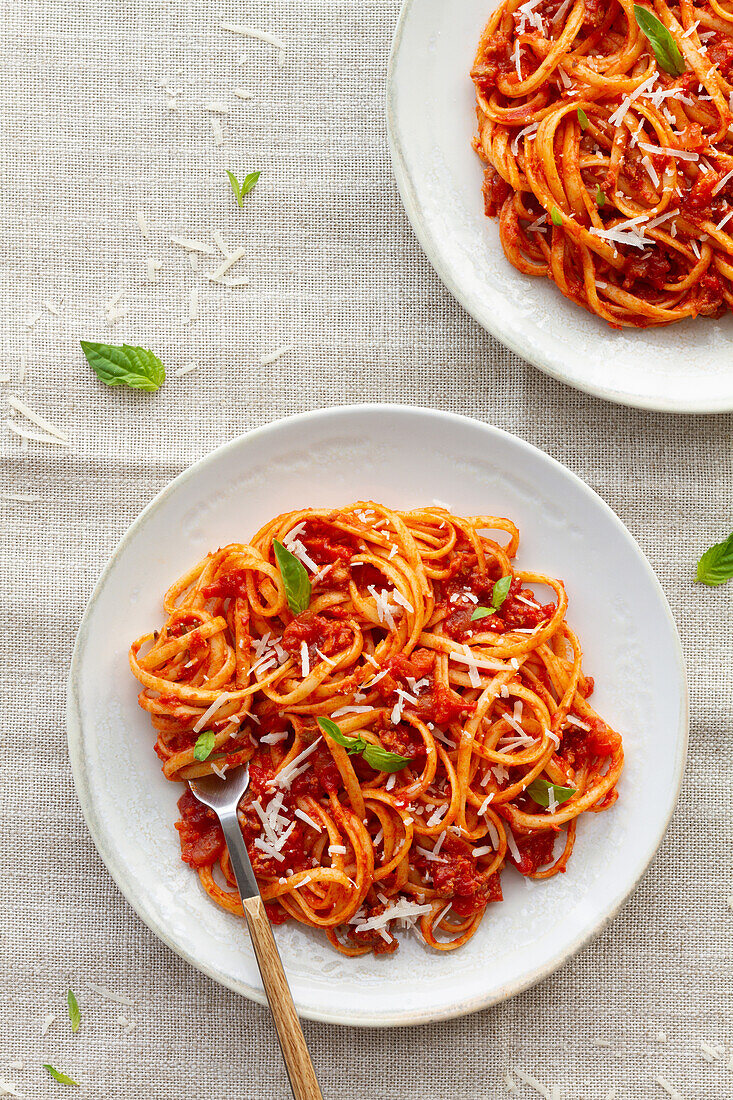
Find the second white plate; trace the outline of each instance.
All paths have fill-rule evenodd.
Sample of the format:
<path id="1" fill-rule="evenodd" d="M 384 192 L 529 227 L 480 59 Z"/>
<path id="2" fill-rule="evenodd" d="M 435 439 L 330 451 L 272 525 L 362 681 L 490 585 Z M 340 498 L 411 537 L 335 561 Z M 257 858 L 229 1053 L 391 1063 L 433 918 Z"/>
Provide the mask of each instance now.
<path id="1" fill-rule="evenodd" d="M 733 316 L 729 313 L 720 320 L 701 318 L 659 329 L 617 331 L 563 297 L 550 280 L 521 275 L 503 256 L 496 219 L 485 218 L 481 191 L 483 168 L 470 143 L 475 130 L 475 96 L 469 75 L 481 32 L 497 0 L 461 0 L 461 4 L 444 0 L 405 0 L 394 40 L 388 75 L 387 118 L 394 170 L 408 216 L 426 254 L 445 285 L 482 326 L 523 357 L 556 378 L 578 388 L 619 403 L 663 411 L 703 413 L 733 411 Z"/>
<path id="2" fill-rule="evenodd" d="M 213 548 L 249 538 L 273 515 L 302 506 L 333 506 L 369 497 L 403 509 L 443 499 L 459 514 L 506 514 L 521 528 L 520 567 L 544 571 L 565 580 L 570 602 L 568 618 L 584 646 L 584 670 L 596 679 L 595 707 L 623 735 L 627 760 L 617 804 L 605 814 L 584 816 L 567 873 L 533 885 L 509 870 L 503 877 L 505 901 L 490 907 L 480 929 L 465 947 L 450 954 L 433 953 L 412 938 L 404 938 L 396 955 L 347 959 L 334 952 L 323 936 L 294 924 L 277 928 L 276 934 L 298 1009 L 306 1017 L 353 1025 L 388 1026 L 430 1021 L 466 1013 L 511 996 L 549 974 L 602 928 L 635 886 L 660 843 L 677 796 L 684 763 L 687 729 L 686 685 L 677 632 L 662 591 L 646 559 L 614 513 L 571 472 L 521 440 L 475 421 L 429 410 L 391 406 L 356 406 L 317 412 L 277 422 L 223 446 L 177 478 L 142 513 L 120 543 L 96 587 L 79 631 L 69 680 L 68 719 L 70 753 L 78 794 L 94 840 L 111 874 L 144 921 L 168 945 L 217 981 L 257 1001 L 264 999 L 243 922 L 215 907 L 181 859 L 175 823 L 181 787 L 162 778 L 149 717 L 137 704 L 138 685 L 128 669 L 129 642 L 161 622 L 163 594 L 173 580 Z"/>

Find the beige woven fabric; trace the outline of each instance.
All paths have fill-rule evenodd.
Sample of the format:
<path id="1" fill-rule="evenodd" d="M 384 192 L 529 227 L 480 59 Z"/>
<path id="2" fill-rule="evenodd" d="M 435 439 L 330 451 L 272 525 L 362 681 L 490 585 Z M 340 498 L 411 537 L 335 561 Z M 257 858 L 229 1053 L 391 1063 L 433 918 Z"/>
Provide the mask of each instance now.
<path id="1" fill-rule="evenodd" d="M 270 1100 L 288 1095 L 285 1076 L 265 1011 L 213 985 L 155 940 L 118 893 L 89 839 L 72 786 L 64 732 L 64 684 L 76 627 L 99 570 L 133 517 L 169 479 L 210 449 L 255 425 L 304 409 L 360 400 L 404 401 L 466 413 L 515 432 L 565 463 L 603 496 L 630 528 L 655 566 L 679 620 L 690 671 L 693 711 L 690 763 L 678 811 L 653 870 L 601 939 L 541 986 L 500 1007 L 455 1022 L 383 1034 L 305 1025 L 327 1100 L 470 1100 L 508 1095 L 501 1075 L 514 1064 L 559 1089 L 563 1100 L 663 1097 L 659 1073 L 686 1098 L 733 1097 L 733 1070 L 703 1057 L 699 1041 L 733 1044 L 731 813 L 733 589 L 705 590 L 690 583 L 696 557 L 733 527 L 732 418 L 666 417 L 612 407 L 551 382 L 490 339 L 454 304 L 423 257 L 404 216 L 390 170 L 383 120 L 385 68 L 398 0 L 149 0 L 107 5 L 94 0 L 4 0 L 1 32 L 2 328 L 1 394 L 15 394 L 70 434 L 71 449 L 29 446 L 0 431 L 0 589 L 3 598 L 0 888 L 2 892 L 0 1075 L 26 1097 L 50 1097 L 62 1090 L 40 1067 L 48 1061 L 83 1081 L 82 1096 Z M 79 337 L 153 345 L 169 368 L 169 383 L 155 396 L 101 387 L 80 358 Z M 244 246 L 250 287 L 223 290 L 202 277 L 218 260 L 204 255 L 198 273 L 168 238 L 177 234 L 210 242 L 213 228 L 233 247 Z M 246 22 L 278 33 L 289 44 L 283 69 L 274 48 L 218 30 L 219 19 Z M 263 177 L 241 211 L 228 191 L 224 168 L 241 174 L 257 166 Z M 70 982 L 78 992 L 84 1025 L 72 1038 L 63 1001 Z M 84 987 L 87 979 L 131 995 L 132 1008 L 104 1001 Z M 104 305 L 121 290 L 129 312 L 109 329 Z M 268 368 L 258 367 L 260 358 L 285 343 L 296 349 Z M 198 289 L 200 320 L 186 324 L 193 289 Z M 163 264 L 155 284 L 146 282 L 146 259 Z M 146 242 L 134 218 L 142 209 L 152 227 Z M 8 500 L 7 493 L 37 494 L 35 504 Z M 204 104 L 222 100 L 230 113 L 213 115 Z M 220 120 L 224 143 L 215 145 L 211 118 Z M 172 371 L 196 361 L 199 370 L 178 378 Z M 250 102 L 232 96 L 235 86 L 253 92 Z M 127 1035 L 120 1014 L 138 1025 Z M 42 1037 L 45 1016 L 58 1016 Z"/>

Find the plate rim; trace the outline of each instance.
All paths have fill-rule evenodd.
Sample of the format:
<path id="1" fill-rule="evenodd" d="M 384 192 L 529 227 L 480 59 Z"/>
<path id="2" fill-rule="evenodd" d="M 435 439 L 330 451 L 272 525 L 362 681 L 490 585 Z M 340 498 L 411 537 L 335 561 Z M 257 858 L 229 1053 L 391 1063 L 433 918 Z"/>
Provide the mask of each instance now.
<path id="1" fill-rule="evenodd" d="M 674 786 L 666 815 L 656 831 L 646 861 L 617 902 L 559 955 L 554 955 L 521 977 L 498 990 L 447 1007 L 406 1013 L 392 1011 L 378 1016 L 362 1012 L 346 1021 L 331 1010 L 296 1006 L 302 1018 L 349 1027 L 382 1028 L 420 1025 L 461 1017 L 513 998 L 553 974 L 602 933 L 634 893 L 656 857 L 678 802 L 686 765 L 690 726 L 688 677 L 679 632 L 663 589 L 646 555 L 622 520 L 594 489 L 560 461 L 515 434 L 469 416 L 439 409 L 388 402 L 368 402 L 320 408 L 276 419 L 234 437 L 205 454 L 168 482 L 132 520 L 106 561 L 84 609 L 75 640 L 67 678 L 66 721 L 68 752 L 76 794 L 88 829 L 103 864 L 129 905 L 153 934 L 190 965 L 219 984 L 259 1004 L 267 1005 L 263 989 L 230 977 L 216 967 L 199 961 L 186 947 L 175 942 L 144 898 L 137 897 L 133 884 L 106 843 L 104 829 L 94 808 L 83 749 L 83 722 L 78 694 L 79 665 L 89 616 L 118 557 L 154 509 L 171 494 L 198 475 L 199 471 L 248 439 L 256 444 L 258 437 L 286 423 L 294 425 L 321 418 L 331 420 L 348 413 L 383 413 L 387 410 L 420 420 L 425 417 L 471 424 L 491 434 L 506 438 L 558 469 L 605 511 L 624 539 L 630 542 L 659 598 L 670 628 L 679 679 L 680 727 L 676 741 L 677 755 Z"/>
<path id="2" fill-rule="evenodd" d="M 387 67 L 385 102 L 385 119 L 392 169 L 407 217 L 426 257 L 445 287 L 479 326 L 528 363 L 554 379 L 577 390 L 621 406 L 678 415 L 698 415 L 723 414 L 733 411 L 733 397 L 724 397 L 714 401 L 707 399 L 696 403 L 693 393 L 685 403 L 666 401 L 664 396 L 646 397 L 608 388 L 601 383 L 583 382 L 567 374 L 546 356 L 540 344 L 531 356 L 513 335 L 507 332 L 500 312 L 484 313 L 479 300 L 462 288 L 459 281 L 453 277 L 448 261 L 444 259 L 420 206 L 407 164 L 402 133 L 399 125 L 396 104 L 395 76 L 407 21 L 414 7 L 426 0 L 403 0 L 393 35 Z"/>

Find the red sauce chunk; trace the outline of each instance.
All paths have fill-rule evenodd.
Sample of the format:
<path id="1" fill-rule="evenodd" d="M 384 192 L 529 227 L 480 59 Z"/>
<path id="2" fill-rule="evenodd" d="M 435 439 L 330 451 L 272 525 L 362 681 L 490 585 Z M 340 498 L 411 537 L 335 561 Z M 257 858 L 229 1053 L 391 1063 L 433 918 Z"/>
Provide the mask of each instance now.
<path id="1" fill-rule="evenodd" d="M 178 831 L 181 846 L 182 860 L 195 868 L 210 866 L 217 860 L 224 850 L 224 839 L 222 831 L 215 814 L 198 800 L 190 790 L 186 790 L 177 803 L 181 818 L 175 826 Z"/>
<path id="2" fill-rule="evenodd" d="M 600 718 L 590 719 L 585 723 L 592 727 L 589 731 L 572 726 L 567 727 L 564 732 L 560 750 L 563 759 L 570 765 L 581 765 L 596 757 L 606 757 L 617 751 L 621 744 L 621 737 Z"/>
<path id="3" fill-rule="evenodd" d="M 532 833 L 524 836 L 515 834 L 516 843 L 521 857 L 518 862 L 508 851 L 509 862 L 524 876 L 530 876 L 534 874 L 542 867 L 550 863 L 553 858 L 554 840 L 557 833 L 553 830 L 545 830 L 545 831 Z"/>
<path id="4" fill-rule="evenodd" d="M 242 569 L 236 569 L 222 574 L 210 585 L 203 588 L 202 592 L 206 597 L 233 598 L 246 598 L 246 584 L 247 572 Z"/>
<path id="5" fill-rule="evenodd" d="M 466 917 L 483 910 L 489 902 L 503 899 L 498 875 L 492 875 L 488 879 L 478 870 L 476 861 L 465 846 L 456 840 L 448 839 L 441 849 L 441 855 L 446 856 L 446 862 L 428 861 L 418 855 L 414 860 L 422 872 L 431 876 L 433 885 L 438 895 L 452 900 L 452 908 L 459 916 Z"/>
<path id="6" fill-rule="evenodd" d="M 483 56 L 471 72 L 471 76 L 478 90 L 487 97 L 496 86 L 497 78 L 500 74 L 513 72 L 515 67 L 512 57 L 512 41 L 509 35 L 499 32 L 487 38 L 484 43 Z"/>
<path id="7" fill-rule="evenodd" d="M 311 661 L 320 661 L 316 648 L 328 656 L 344 650 L 351 644 L 352 634 L 347 625 L 338 618 L 328 618 L 305 611 L 291 622 L 284 630 L 281 641 L 282 648 L 296 657 L 300 656 L 302 641 L 307 644 Z M 336 609 L 331 609 L 330 614 L 334 614 Z"/>
<path id="8" fill-rule="evenodd" d="M 512 193 L 512 189 L 491 164 L 485 168 L 482 190 L 486 216 L 492 217 L 497 216 L 506 200 Z"/>

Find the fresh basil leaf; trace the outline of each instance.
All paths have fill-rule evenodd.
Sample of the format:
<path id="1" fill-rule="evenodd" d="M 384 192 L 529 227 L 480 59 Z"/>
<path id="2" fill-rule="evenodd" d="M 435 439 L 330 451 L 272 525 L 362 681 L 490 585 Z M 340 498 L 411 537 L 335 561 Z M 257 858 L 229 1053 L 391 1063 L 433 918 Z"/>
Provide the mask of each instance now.
<path id="1" fill-rule="evenodd" d="M 399 754 L 386 750 L 380 745 L 376 745 L 367 743 L 363 753 L 365 761 L 375 770 L 393 773 L 401 770 L 410 763 L 409 759 Z"/>
<path id="2" fill-rule="evenodd" d="M 510 573 L 500 578 L 495 582 L 492 592 L 492 606 L 487 608 L 482 606 L 476 607 L 471 616 L 471 621 L 475 621 L 497 613 L 507 597 L 512 581 L 512 574 Z"/>
<path id="3" fill-rule="evenodd" d="M 562 219 L 561 214 L 559 210 L 556 206 L 553 206 L 550 214 L 552 223 L 556 226 L 562 226 Z"/>
<path id="4" fill-rule="evenodd" d="M 67 995 L 68 1012 L 73 1034 L 77 1032 L 80 1025 L 81 1015 L 77 999 L 73 991 L 69 988 Z"/>
<path id="5" fill-rule="evenodd" d="M 380 745 L 375 745 L 359 737 L 348 737 L 342 733 L 336 723 L 326 717 L 317 717 L 317 723 L 323 731 L 345 749 L 349 754 L 361 753 L 368 764 L 376 770 L 391 772 L 399 771 L 409 763 L 409 759 L 385 749 Z"/>
<path id="6" fill-rule="evenodd" d="M 80 1087 L 78 1082 L 69 1077 L 69 1076 L 58 1070 L 49 1064 L 43 1064 L 43 1068 L 58 1082 L 64 1085 L 78 1087 Z"/>
<path id="7" fill-rule="evenodd" d="M 256 185 L 260 177 L 261 173 L 260 171 L 255 171 L 248 174 L 245 178 L 241 186 L 241 191 L 242 197 L 252 191 Z"/>
<path id="8" fill-rule="evenodd" d="M 212 753 L 215 743 L 215 734 L 213 730 L 205 730 L 199 736 L 195 744 L 193 751 L 194 759 L 202 762 L 207 760 Z"/>
<path id="9" fill-rule="evenodd" d="M 526 789 L 526 793 L 538 804 L 544 807 L 548 807 L 551 800 L 550 791 L 554 797 L 554 801 L 558 804 L 564 803 L 577 793 L 576 789 L 554 785 L 543 779 L 535 779 Z"/>
<path id="10" fill-rule="evenodd" d="M 125 344 L 121 346 L 109 345 L 82 340 L 80 344 L 88 362 L 100 380 L 107 385 L 114 386 L 123 385 L 152 392 L 158 390 L 165 380 L 165 370 L 161 362 L 154 353 L 146 349 Z"/>
<path id="11" fill-rule="evenodd" d="M 606 199 L 605 195 L 597 183 L 596 194 L 596 203 L 599 209 L 605 205 Z"/>
<path id="12" fill-rule="evenodd" d="M 589 124 L 587 115 L 582 107 L 578 106 L 577 110 L 577 114 L 580 126 L 582 131 L 586 130 Z"/>
<path id="13" fill-rule="evenodd" d="M 733 532 L 727 539 L 709 548 L 702 556 L 697 564 L 696 580 L 710 586 L 717 586 L 725 583 L 733 578 Z"/>
<path id="14" fill-rule="evenodd" d="M 650 10 L 636 3 L 633 9 L 638 26 L 649 42 L 653 51 L 658 64 L 664 71 L 673 76 L 680 76 L 685 70 L 685 63 L 682 55 L 671 33 Z"/>
<path id="15" fill-rule="evenodd" d="M 242 195 L 241 189 L 238 181 L 235 175 L 230 170 L 226 170 L 230 183 L 233 192 L 240 208 L 243 206 Z"/>
<path id="16" fill-rule="evenodd" d="M 495 582 L 492 594 L 492 607 L 498 611 L 504 602 L 511 586 L 512 578 L 511 573 L 501 577 L 501 578 Z"/>
<path id="17" fill-rule="evenodd" d="M 284 585 L 289 606 L 294 615 L 299 615 L 308 608 L 311 594 L 311 584 L 306 569 L 298 559 L 277 540 L 273 540 L 274 552 Z"/>
<path id="18" fill-rule="evenodd" d="M 260 178 L 261 172 L 257 171 L 249 173 L 240 184 L 233 172 L 226 170 L 230 183 L 233 192 L 240 208 L 243 206 L 243 197 L 253 190 Z"/>
<path id="19" fill-rule="evenodd" d="M 318 717 L 317 722 L 323 732 L 327 733 L 336 743 L 344 747 L 349 754 L 358 753 L 363 752 L 367 744 L 361 737 L 348 737 L 342 733 L 337 724 L 330 719 L 323 717 Z"/>

